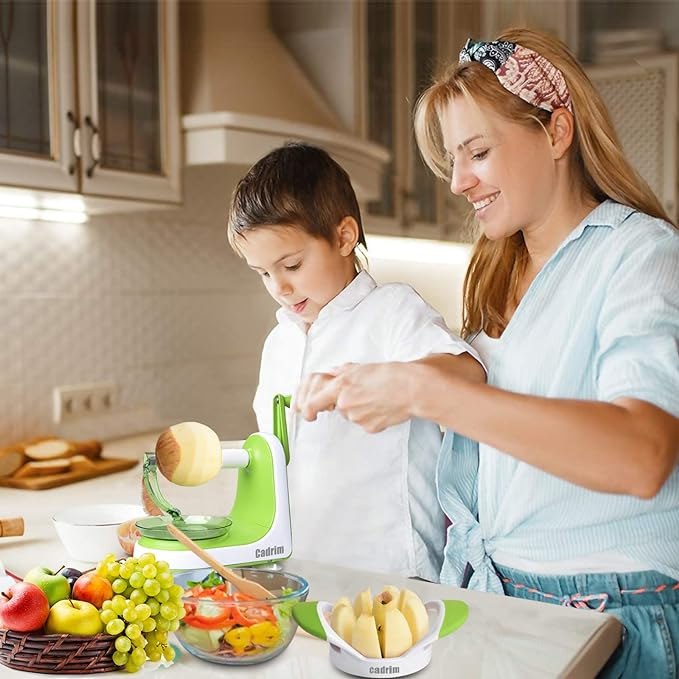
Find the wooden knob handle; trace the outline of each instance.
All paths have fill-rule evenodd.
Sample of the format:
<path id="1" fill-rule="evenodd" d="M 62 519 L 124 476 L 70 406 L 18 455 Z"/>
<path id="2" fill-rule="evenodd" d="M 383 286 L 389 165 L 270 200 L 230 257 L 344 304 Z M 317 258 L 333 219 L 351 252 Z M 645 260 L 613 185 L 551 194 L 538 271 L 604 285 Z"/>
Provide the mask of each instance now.
<path id="1" fill-rule="evenodd" d="M 0 518 L 0 537 L 19 536 L 24 535 L 24 522 L 22 517 L 14 517 L 12 518 Z"/>

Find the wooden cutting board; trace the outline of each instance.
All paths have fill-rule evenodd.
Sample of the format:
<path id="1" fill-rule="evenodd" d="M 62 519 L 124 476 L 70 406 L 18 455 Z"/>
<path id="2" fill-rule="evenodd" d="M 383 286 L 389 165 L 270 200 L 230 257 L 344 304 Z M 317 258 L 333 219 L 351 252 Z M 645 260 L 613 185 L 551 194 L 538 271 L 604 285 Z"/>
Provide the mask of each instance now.
<path id="1" fill-rule="evenodd" d="M 128 469 L 138 464 L 138 460 L 118 458 L 100 458 L 92 460 L 79 460 L 76 468 L 71 468 L 63 472 L 52 474 L 21 477 L 0 477 L 0 486 L 34 490 L 41 490 L 64 485 Z"/>

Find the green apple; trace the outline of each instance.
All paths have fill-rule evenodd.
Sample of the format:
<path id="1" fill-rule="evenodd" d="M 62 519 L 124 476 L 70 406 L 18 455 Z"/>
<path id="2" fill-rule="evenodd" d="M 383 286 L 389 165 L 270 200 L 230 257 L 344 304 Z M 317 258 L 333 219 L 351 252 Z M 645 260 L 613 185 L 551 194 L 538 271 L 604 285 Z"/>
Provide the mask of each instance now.
<path id="1" fill-rule="evenodd" d="M 56 573 L 45 567 L 35 567 L 28 572 L 23 581 L 32 583 L 39 587 L 46 595 L 50 606 L 61 600 L 66 599 L 71 595 L 71 588 L 66 578 L 62 575 Z"/>
<path id="2" fill-rule="evenodd" d="M 104 627 L 98 610 L 92 603 L 69 599 L 65 599 L 56 602 L 50 609 L 49 615 L 45 624 L 45 634 L 67 634 L 79 636 L 93 636 L 104 631 Z"/>

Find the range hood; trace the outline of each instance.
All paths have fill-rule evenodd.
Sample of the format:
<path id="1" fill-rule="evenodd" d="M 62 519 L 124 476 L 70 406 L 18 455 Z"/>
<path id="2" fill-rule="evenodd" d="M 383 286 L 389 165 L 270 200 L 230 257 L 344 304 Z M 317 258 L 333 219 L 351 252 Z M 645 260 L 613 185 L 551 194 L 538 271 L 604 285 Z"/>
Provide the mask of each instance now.
<path id="1" fill-rule="evenodd" d="M 275 147 L 292 140 L 308 142 L 326 149 L 349 173 L 360 202 L 379 198 L 383 169 L 390 155 L 383 147 L 347 133 L 324 99 L 315 89 L 299 65 L 270 28 L 268 3 L 259 1 L 241 1 L 191 0 L 180 4 L 182 79 L 182 121 L 186 165 L 224 164 L 249 166 Z"/>

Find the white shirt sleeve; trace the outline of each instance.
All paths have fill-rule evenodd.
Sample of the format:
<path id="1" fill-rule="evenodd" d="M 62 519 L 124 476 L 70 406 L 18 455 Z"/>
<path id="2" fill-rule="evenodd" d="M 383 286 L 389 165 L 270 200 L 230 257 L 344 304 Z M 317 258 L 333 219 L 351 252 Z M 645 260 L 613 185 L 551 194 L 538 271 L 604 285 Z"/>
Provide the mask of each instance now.
<path id="1" fill-rule="evenodd" d="M 383 285 L 384 292 L 392 297 L 381 306 L 385 311 L 382 322 L 391 326 L 389 332 L 385 333 L 388 343 L 389 360 L 406 361 L 416 360 L 432 354 L 446 353 L 457 355 L 467 352 L 481 363 L 478 353 L 451 330 L 447 326 L 443 318 L 436 310 L 423 300 L 417 292 L 409 286 L 401 284 Z"/>

